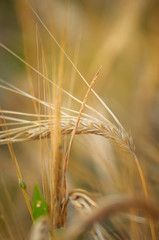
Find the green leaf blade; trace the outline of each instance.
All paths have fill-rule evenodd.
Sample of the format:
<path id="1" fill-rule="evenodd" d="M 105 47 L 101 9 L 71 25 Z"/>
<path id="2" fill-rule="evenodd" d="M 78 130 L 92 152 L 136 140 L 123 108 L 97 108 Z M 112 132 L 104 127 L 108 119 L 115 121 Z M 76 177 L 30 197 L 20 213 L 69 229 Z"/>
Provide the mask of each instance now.
<path id="1" fill-rule="evenodd" d="M 36 220 L 40 217 L 43 216 L 48 215 L 48 204 L 42 195 L 40 190 L 37 184 L 34 185 L 34 190 L 33 199 L 32 206 L 33 216 L 34 220 Z"/>

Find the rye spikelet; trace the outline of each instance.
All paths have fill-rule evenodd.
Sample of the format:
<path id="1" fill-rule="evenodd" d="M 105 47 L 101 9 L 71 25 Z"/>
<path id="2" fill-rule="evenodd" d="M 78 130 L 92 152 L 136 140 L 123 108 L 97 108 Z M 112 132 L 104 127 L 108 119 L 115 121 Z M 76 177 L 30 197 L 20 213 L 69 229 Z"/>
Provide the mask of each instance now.
<path id="1" fill-rule="evenodd" d="M 122 149 L 126 151 L 130 151 L 134 152 L 134 145 L 131 136 L 122 129 L 118 129 L 116 126 L 109 122 L 105 123 L 101 122 L 102 121 L 96 120 L 97 121 L 81 118 L 78 127 L 76 131 L 76 134 L 93 134 L 98 135 L 111 140 L 115 143 L 119 145 Z M 37 140 L 41 138 L 50 138 L 51 133 L 53 126 L 51 126 L 53 122 L 39 123 L 38 120 L 35 127 L 35 124 L 29 124 L 32 126 L 20 128 L 12 129 L 8 131 L 1 131 L 0 134 L 0 144 L 6 144 L 9 140 L 13 143 L 26 141 L 33 140 Z M 61 133 L 63 136 L 71 134 L 74 128 L 76 122 L 76 118 L 71 118 L 73 119 L 65 119 L 61 120 Z M 6 138 L 9 134 L 10 138 Z"/>

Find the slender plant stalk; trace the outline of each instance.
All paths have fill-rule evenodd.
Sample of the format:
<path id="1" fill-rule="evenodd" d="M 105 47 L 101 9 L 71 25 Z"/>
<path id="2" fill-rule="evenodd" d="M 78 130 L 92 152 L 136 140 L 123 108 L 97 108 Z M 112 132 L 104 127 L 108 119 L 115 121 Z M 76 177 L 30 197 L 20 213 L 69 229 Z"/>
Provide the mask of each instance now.
<path id="1" fill-rule="evenodd" d="M 101 69 L 101 66 L 95 75 L 87 91 L 82 104 L 78 114 L 74 129 L 73 129 L 70 141 L 66 155 L 65 160 L 65 172 L 66 170 L 66 169 L 68 161 L 69 156 L 73 141 L 73 139 L 76 133 L 79 123 L 81 116 L 81 115 L 83 111 L 89 95 L 92 88 L 95 83 L 96 80 L 98 76 Z"/>
<path id="2" fill-rule="evenodd" d="M 141 166 L 135 154 L 136 153 L 132 153 L 134 159 L 139 173 L 141 180 L 144 192 L 145 198 L 147 201 L 149 200 L 148 193 L 145 180 L 142 169 L 141 170 Z M 152 237 L 153 240 L 156 240 L 156 236 L 155 232 L 154 225 L 152 218 L 149 219 L 150 226 Z"/>
<path id="3" fill-rule="evenodd" d="M 8 147 L 11 157 L 14 167 L 15 167 L 18 180 L 20 179 L 21 180 L 23 179 L 22 176 L 19 166 L 18 162 L 15 155 L 12 145 L 10 141 L 7 142 Z M 22 188 L 23 195 L 25 199 L 30 215 L 33 221 L 34 221 L 33 219 L 32 210 L 28 196 L 25 190 L 25 189 Z M 3 120 L 5 125 L 6 130 L 8 130 L 7 127 L 7 125 L 5 121 L 5 116 L 3 116 Z M 8 138 L 9 140 L 9 135 Z M 0 122 L 1 124 L 1 120 Z"/>

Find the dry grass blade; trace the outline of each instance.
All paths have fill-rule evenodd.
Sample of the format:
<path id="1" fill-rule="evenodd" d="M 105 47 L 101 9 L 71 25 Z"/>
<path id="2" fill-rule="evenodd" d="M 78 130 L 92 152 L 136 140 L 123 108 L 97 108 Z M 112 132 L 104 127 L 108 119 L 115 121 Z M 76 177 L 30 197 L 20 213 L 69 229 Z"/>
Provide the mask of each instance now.
<path id="1" fill-rule="evenodd" d="M 84 216 L 92 212 L 94 207 L 98 207 L 97 203 L 90 198 L 82 189 L 74 189 L 76 190 L 72 190 L 69 194 L 69 200 L 74 207 L 81 215 L 82 216 Z M 90 232 L 91 235 L 94 240 L 102 240 L 107 239 L 107 237 L 111 238 L 110 237 L 106 230 L 102 228 L 103 227 L 99 224 L 98 223 L 94 223 L 92 228 Z"/>
<path id="2" fill-rule="evenodd" d="M 66 170 L 66 169 L 68 161 L 69 156 L 73 141 L 73 139 L 76 133 L 79 123 L 81 116 L 87 101 L 88 97 L 93 86 L 94 85 L 97 78 L 101 69 L 101 66 L 95 75 L 87 91 L 81 106 L 77 119 L 75 125 L 74 129 L 73 129 L 71 138 L 68 148 L 65 159 L 65 172 Z"/>
<path id="3" fill-rule="evenodd" d="M 138 209 L 143 212 L 146 216 L 157 221 L 159 220 L 159 209 L 152 204 L 142 199 L 133 197 L 121 197 L 119 198 L 111 199 L 108 201 L 107 199 L 103 199 L 103 200 L 100 205 L 100 208 L 94 210 L 89 216 L 85 216 L 85 219 L 81 218 L 77 220 L 77 221 L 73 223 L 71 229 L 68 229 L 63 238 L 64 240 L 71 239 L 76 239 L 82 234 L 88 230 L 95 222 L 99 222 L 103 220 L 107 220 L 115 215 L 120 212 L 126 212 L 132 209 Z"/>
<path id="4" fill-rule="evenodd" d="M 11 156 L 14 167 L 15 167 L 18 180 L 18 181 L 23 179 L 22 176 L 18 162 L 15 154 L 13 148 L 12 143 L 9 139 L 10 139 L 10 134 L 9 136 L 7 124 L 4 116 L 2 112 L 3 121 L 5 130 L 7 135 L 7 140 L 8 138 L 7 142 L 6 143 L 8 146 L 9 151 Z M 30 215 L 33 221 L 33 219 L 32 211 L 29 199 L 25 190 L 23 189 L 22 188 L 23 195 L 25 199 Z M 1 120 L 0 123 L 1 125 Z"/>

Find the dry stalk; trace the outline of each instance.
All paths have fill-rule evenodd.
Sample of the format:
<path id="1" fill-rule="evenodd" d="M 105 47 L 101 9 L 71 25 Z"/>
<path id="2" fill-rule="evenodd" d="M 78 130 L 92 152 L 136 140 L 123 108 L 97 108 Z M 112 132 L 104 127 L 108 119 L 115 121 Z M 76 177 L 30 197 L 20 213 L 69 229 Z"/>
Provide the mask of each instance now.
<path id="1" fill-rule="evenodd" d="M 110 201 L 107 199 L 103 199 L 103 200 L 100 204 L 100 208 L 94 209 L 94 211 L 87 216 L 85 216 L 83 220 L 83 218 L 78 218 L 72 225 L 71 229 L 68 229 L 63 238 L 64 240 L 71 239 L 76 239 L 82 234 L 88 230 L 94 223 L 109 219 L 115 215 L 119 212 L 123 212 L 128 211 L 132 209 L 137 209 L 143 212 L 146 216 L 151 217 L 151 219 L 158 221 L 159 219 L 159 210 L 158 208 L 154 206 L 154 204 L 148 202 L 143 199 L 132 197 L 119 197 L 121 198 L 110 199 Z"/>
<path id="2" fill-rule="evenodd" d="M 86 216 L 93 211 L 93 208 L 95 208 L 99 207 L 97 203 L 90 198 L 86 192 L 81 189 L 74 189 L 69 193 L 69 197 L 68 200 L 80 214 L 82 216 Z M 92 228 L 90 232 L 90 234 L 94 240 L 104 240 L 110 237 L 106 230 L 104 229 L 103 228 L 98 222 L 94 223 Z"/>
<path id="3" fill-rule="evenodd" d="M 19 166 L 16 156 L 13 149 L 12 142 L 10 140 L 10 136 L 8 132 L 8 129 L 6 121 L 4 116 L 3 113 L 2 113 L 4 125 L 5 127 L 5 128 L 4 132 L 5 130 L 7 134 L 7 139 L 6 143 L 8 146 L 8 147 L 11 157 L 14 167 L 15 167 L 18 180 L 18 181 L 23 179 L 22 176 Z M 28 209 L 31 217 L 34 222 L 33 218 L 32 211 L 29 199 L 25 190 L 24 189 L 23 187 L 22 189 L 23 195 L 25 199 L 27 206 Z M 1 126 L 1 122 L 0 120 L 0 124 Z M 4 128 L 4 127 L 2 128 L 3 130 Z"/>
<path id="4" fill-rule="evenodd" d="M 81 106 L 76 122 L 74 128 L 72 132 L 72 134 L 68 148 L 65 159 L 65 172 L 66 170 L 66 169 L 68 161 L 69 156 L 73 141 L 75 135 L 78 128 L 78 127 L 80 120 L 81 116 L 89 96 L 90 92 L 92 89 L 93 85 L 94 85 L 97 78 L 101 69 L 101 66 L 95 75 L 87 91 Z"/>

